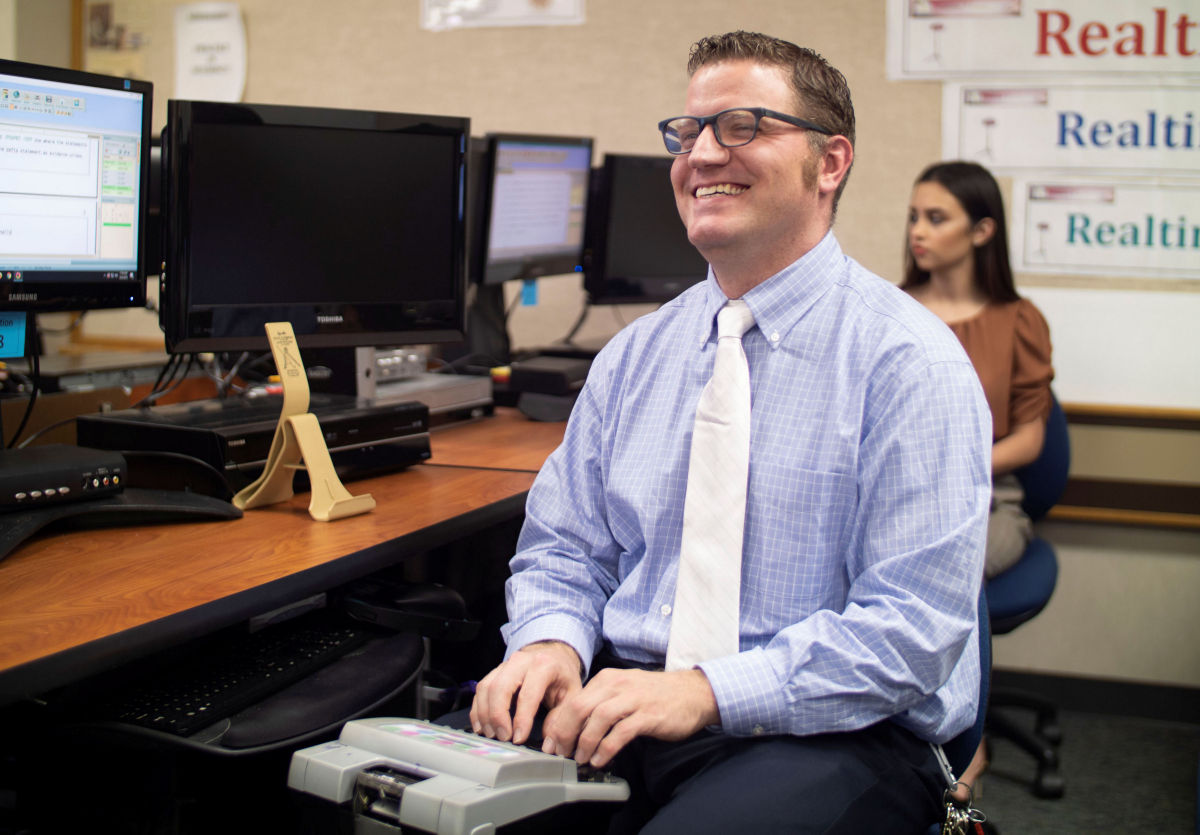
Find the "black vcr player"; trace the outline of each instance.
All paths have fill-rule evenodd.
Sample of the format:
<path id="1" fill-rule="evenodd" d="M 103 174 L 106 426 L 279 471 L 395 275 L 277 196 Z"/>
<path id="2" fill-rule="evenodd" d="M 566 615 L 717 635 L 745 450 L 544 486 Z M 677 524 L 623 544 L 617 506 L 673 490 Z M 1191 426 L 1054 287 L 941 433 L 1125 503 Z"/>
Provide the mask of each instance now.
<path id="1" fill-rule="evenodd" d="M 181 453 L 203 461 L 224 474 L 231 490 L 235 492 L 255 480 L 265 466 L 282 408 L 281 394 L 248 398 L 213 399 L 79 416 L 76 420 L 78 444 L 106 450 Z M 391 472 L 425 460 L 430 456 L 428 407 L 419 402 L 400 402 L 381 405 L 347 396 L 313 393 L 308 410 L 317 416 L 337 474 L 344 481 Z M 307 490 L 303 470 L 298 472 L 296 490 Z"/>

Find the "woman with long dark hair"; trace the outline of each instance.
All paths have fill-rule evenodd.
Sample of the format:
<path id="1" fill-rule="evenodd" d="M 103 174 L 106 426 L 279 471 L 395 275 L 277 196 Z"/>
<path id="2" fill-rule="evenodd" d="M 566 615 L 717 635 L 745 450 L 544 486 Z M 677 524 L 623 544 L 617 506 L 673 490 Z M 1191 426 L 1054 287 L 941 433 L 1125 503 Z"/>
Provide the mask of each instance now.
<path id="1" fill-rule="evenodd" d="M 1030 521 L 1021 510 L 1022 490 L 1012 472 L 1036 459 L 1042 448 L 1046 420 L 1051 409 L 1051 346 L 1047 322 L 1032 302 L 1019 296 L 1015 288 L 1010 264 L 1003 201 L 996 181 L 984 167 L 970 162 L 940 162 L 929 167 L 916 179 L 909 209 L 905 278 L 901 286 L 945 322 L 959 338 L 979 375 L 993 416 L 993 499 L 988 534 L 985 576 L 996 576 L 1018 560 L 1032 535 Z"/>

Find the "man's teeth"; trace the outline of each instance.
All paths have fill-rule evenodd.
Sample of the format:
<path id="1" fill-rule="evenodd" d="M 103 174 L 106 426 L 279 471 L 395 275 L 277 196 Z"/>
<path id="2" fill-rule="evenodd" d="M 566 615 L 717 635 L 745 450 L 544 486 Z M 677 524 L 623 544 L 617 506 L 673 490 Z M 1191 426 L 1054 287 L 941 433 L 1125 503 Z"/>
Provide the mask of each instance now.
<path id="1" fill-rule="evenodd" d="M 706 197 L 716 194 L 737 195 L 747 190 L 746 187 L 739 186 L 731 184 L 719 184 L 709 186 L 701 187 L 696 190 L 696 197 Z"/>

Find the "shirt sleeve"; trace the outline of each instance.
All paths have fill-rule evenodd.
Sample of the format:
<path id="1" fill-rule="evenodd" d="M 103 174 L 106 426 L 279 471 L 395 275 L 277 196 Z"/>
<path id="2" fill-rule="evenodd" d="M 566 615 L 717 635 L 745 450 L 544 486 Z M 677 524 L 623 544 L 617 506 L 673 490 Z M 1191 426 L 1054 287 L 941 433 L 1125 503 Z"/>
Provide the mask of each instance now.
<path id="1" fill-rule="evenodd" d="M 984 543 L 990 492 L 991 417 L 976 375 L 964 356 L 962 363 L 937 362 L 905 381 L 892 374 L 878 374 L 864 414 L 857 479 L 860 502 L 846 546 L 849 593 L 842 609 L 824 608 L 782 630 L 763 647 L 700 664 L 716 693 L 723 729 L 734 734 L 788 733 L 802 735 L 858 729 L 893 716 L 912 727 L 940 727 L 935 736 L 949 738 L 973 719 L 979 684 L 979 664 L 958 664 L 977 639 L 977 601 L 983 573 Z M 948 684 L 957 690 L 946 704 L 931 703 L 930 696 Z M 913 715 L 905 722 L 905 711 L 925 711 L 928 715 Z"/>
<path id="2" fill-rule="evenodd" d="M 550 455 L 533 484 L 526 503 L 526 519 L 510 566 L 511 575 L 505 587 L 509 621 L 501 630 L 507 646 L 506 657 L 525 645 L 542 640 L 565 641 L 577 651 L 586 671 L 600 646 L 603 610 L 616 585 L 617 550 L 605 519 L 601 456 L 602 412 L 594 383 L 591 379 L 581 391 L 567 426 L 563 443 Z"/>
<path id="3" fill-rule="evenodd" d="M 1022 300 L 1018 305 L 1015 321 L 1014 350 L 1009 416 L 1010 428 L 1039 419 L 1044 420 L 1049 416 L 1052 400 L 1050 385 L 1054 375 L 1051 363 L 1051 343 L 1048 325 L 1039 310 L 1029 300 Z"/>

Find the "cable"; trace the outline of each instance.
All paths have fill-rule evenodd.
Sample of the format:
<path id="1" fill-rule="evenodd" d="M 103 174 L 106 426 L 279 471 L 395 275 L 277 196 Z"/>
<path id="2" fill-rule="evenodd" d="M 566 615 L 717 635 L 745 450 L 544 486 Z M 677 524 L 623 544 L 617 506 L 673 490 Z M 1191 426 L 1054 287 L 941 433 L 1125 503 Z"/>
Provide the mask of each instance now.
<path id="1" fill-rule="evenodd" d="M 570 345 L 576 333 L 580 330 L 590 311 L 591 305 L 589 300 L 585 298 L 582 309 L 577 319 L 562 340 L 562 344 Z"/>
<path id="2" fill-rule="evenodd" d="M 131 408 L 140 408 L 154 392 L 158 391 L 168 373 L 168 370 L 178 363 L 178 355 L 172 355 L 164 364 L 151 388 L 148 394 L 136 403 L 132 404 Z"/>
<path id="3" fill-rule="evenodd" d="M 187 354 L 188 360 L 187 364 L 184 368 L 182 375 L 178 375 L 179 367 L 182 363 L 182 355 L 179 355 L 179 361 L 168 379 L 168 386 L 163 389 L 151 392 L 139 402 L 136 406 L 151 405 L 159 399 L 179 387 L 186 379 L 196 360 L 196 354 Z M 178 376 L 178 380 L 174 379 Z"/>
<path id="4" fill-rule="evenodd" d="M 168 385 L 177 373 L 179 365 L 182 359 L 182 355 L 172 355 L 164 365 L 149 392 L 142 398 L 131 406 L 131 408 L 139 408 L 150 405 L 160 397 L 164 385 Z"/>
<path id="5" fill-rule="evenodd" d="M 24 439 L 16 448 L 24 448 L 30 445 L 33 441 L 52 430 L 75 421 L 75 415 L 67 418 L 45 425 Z"/>
<path id="6" fill-rule="evenodd" d="M 32 386 L 29 401 L 16 431 L 6 447 L 12 449 L 27 425 L 38 397 L 40 386 L 40 357 L 35 349 L 32 353 L 27 354 L 32 374 Z M 0 445 L 2 445 L 2 438 L 0 438 Z"/>

